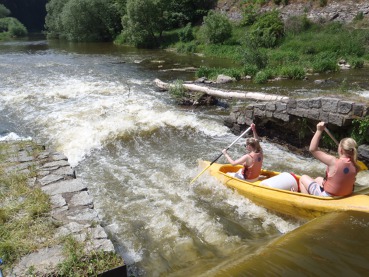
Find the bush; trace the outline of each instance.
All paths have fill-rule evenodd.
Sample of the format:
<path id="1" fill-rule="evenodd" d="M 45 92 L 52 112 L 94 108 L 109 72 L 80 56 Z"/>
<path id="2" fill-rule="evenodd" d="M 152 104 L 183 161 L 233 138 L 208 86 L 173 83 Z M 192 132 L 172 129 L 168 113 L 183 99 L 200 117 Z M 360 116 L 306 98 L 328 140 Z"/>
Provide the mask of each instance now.
<path id="1" fill-rule="evenodd" d="M 329 58 L 323 58 L 321 59 L 315 59 L 312 63 L 312 68 L 314 72 L 321 73 L 329 71 L 333 71 L 334 72 L 338 70 L 338 68 L 337 61 Z"/>
<path id="2" fill-rule="evenodd" d="M 312 26 L 312 22 L 304 15 L 305 16 L 294 16 L 287 18 L 284 24 L 285 33 L 296 34 L 298 34 L 304 31 L 306 31 Z"/>
<path id="3" fill-rule="evenodd" d="M 265 50 L 261 49 L 257 47 L 252 47 L 252 45 L 249 46 L 251 47 L 246 47 L 243 51 L 243 64 L 246 65 L 253 65 L 260 70 L 266 67 L 268 63 L 268 57 Z"/>
<path id="4" fill-rule="evenodd" d="M 4 18 L 7 17 L 11 14 L 9 9 L 8 9 L 2 4 L 0 4 L 0 18 Z"/>
<path id="5" fill-rule="evenodd" d="M 293 65 L 291 66 L 285 66 L 281 68 L 280 67 L 279 74 L 280 76 L 289 78 L 290 79 L 303 79 L 305 76 L 305 71 L 303 67 L 297 65 Z"/>
<path id="6" fill-rule="evenodd" d="M 204 36 L 204 39 L 208 42 L 216 44 L 220 44 L 223 43 L 232 36 L 232 26 L 229 20 L 226 16 L 221 14 L 214 11 L 210 11 L 207 16 L 204 17 L 204 22 L 202 28 L 201 26 L 201 30 Z"/>
<path id="7" fill-rule="evenodd" d="M 193 40 L 194 38 L 193 31 L 191 25 L 191 23 L 188 23 L 184 28 L 179 31 L 178 35 L 181 42 L 188 42 Z"/>
<path id="8" fill-rule="evenodd" d="M 268 79 L 268 77 L 269 77 L 267 72 L 263 71 L 260 71 L 256 73 L 254 80 L 255 83 L 259 84 L 266 83 Z"/>
<path id="9" fill-rule="evenodd" d="M 349 64 L 354 68 L 363 68 L 364 66 L 364 60 L 360 58 L 352 58 L 349 60 Z"/>
<path id="10" fill-rule="evenodd" d="M 192 42 L 186 43 L 178 43 L 176 47 L 177 52 L 180 53 L 195 53 L 197 48 L 197 43 L 193 41 Z"/>
<path id="11" fill-rule="evenodd" d="M 260 16 L 260 18 L 250 27 L 249 36 L 253 41 L 256 46 L 270 48 L 277 46 L 280 42 L 284 35 L 284 24 L 277 11 L 271 11 L 273 12 L 268 12 Z"/>
<path id="12" fill-rule="evenodd" d="M 14 37 L 22 37 L 27 35 L 28 33 L 26 27 L 21 23 L 17 20 L 16 19 L 12 21 L 11 21 L 8 27 L 8 30 L 11 36 Z"/>
<path id="13" fill-rule="evenodd" d="M 0 32 L 6 32 L 12 37 L 20 37 L 25 36 L 29 33 L 28 32 L 25 26 L 15 18 L 9 17 L 5 18 L 1 18 L 0 21 Z"/>
<path id="14" fill-rule="evenodd" d="M 251 76 L 255 76 L 258 71 L 258 69 L 255 65 L 247 64 L 245 66 L 244 64 L 243 70 L 243 74 L 244 76 L 248 75 Z"/>

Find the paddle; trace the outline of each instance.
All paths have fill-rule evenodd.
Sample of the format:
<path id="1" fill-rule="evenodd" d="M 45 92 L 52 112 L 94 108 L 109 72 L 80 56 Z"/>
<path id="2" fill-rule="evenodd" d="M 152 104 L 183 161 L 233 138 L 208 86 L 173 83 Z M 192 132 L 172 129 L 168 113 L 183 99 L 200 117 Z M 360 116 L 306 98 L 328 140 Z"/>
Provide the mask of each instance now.
<path id="1" fill-rule="evenodd" d="M 211 162 L 204 170 L 193 179 L 190 183 L 191 184 L 200 176 L 215 162 L 224 154 L 222 152 L 218 157 Z M 245 131 L 238 137 L 226 148 L 227 150 L 231 147 L 242 137 L 248 133 L 251 129 L 251 127 L 250 127 Z"/>
<path id="2" fill-rule="evenodd" d="M 325 131 L 331 138 L 336 144 L 338 147 L 339 143 L 332 134 L 327 128 L 326 126 L 324 130 L 325 130 Z M 361 161 L 357 160 L 357 165 L 359 166 L 360 170 L 368 170 L 368 167 Z"/>

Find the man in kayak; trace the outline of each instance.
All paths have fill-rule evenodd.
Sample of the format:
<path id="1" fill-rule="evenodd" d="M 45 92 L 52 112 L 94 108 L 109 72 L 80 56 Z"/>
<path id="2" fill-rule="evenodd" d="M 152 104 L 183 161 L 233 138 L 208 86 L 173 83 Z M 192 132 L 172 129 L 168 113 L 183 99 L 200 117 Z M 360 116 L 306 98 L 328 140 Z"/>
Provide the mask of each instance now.
<path id="1" fill-rule="evenodd" d="M 307 175 L 302 175 L 300 179 L 300 189 L 302 193 L 325 197 L 330 196 L 346 196 L 351 194 L 353 190 L 357 172 L 359 168 L 357 164 L 357 145 L 355 140 L 351 138 L 345 138 L 341 140 L 338 146 L 338 153 L 339 157 L 337 158 L 318 149 L 319 143 L 323 132 L 325 128 L 324 122 L 319 122 L 317 125 L 317 129 L 311 141 L 309 150 L 315 158 L 327 165 L 326 175 L 325 178 L 321 177 L 314 179 Z"/>
<path id="2" fill-rule="evenodd" d="M 259 177 L 262 168 L 263 156 L 263 152 L 259 142 L 259 138 L 256 131 L 256 127 L 253 122 L 250 126 L 253 132 L 253 138 L 246 138 L 246 149 L 248 153 L 236 160 L 232 159 L 227 152 L 227 149 L 224 149 L 222 152 L 230 164 L 235 165 L 240 165 L 238 164 L 244 165 L 242 169 L 235 173 L 226 173 L 234 177 L 252 182 L 257 181 Z"/>

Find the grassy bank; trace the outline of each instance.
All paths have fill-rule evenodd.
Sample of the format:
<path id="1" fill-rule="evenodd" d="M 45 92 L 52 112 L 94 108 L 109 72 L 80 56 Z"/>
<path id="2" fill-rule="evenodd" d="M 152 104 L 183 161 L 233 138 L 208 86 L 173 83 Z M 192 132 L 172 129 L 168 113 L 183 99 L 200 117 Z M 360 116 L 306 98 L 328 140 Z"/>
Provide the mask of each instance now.
<path id="1" fill-rule="evenodd" d="M 231 31 L 229 36 L 225 36 L 224 40 L 214 43 L 209 39 L 214 33 L 207 34 L 204 30 L 206 23 L 201 27 L 192 28 L 188 26 L 176 31 L 178 35 L 178 40 L 174 41 L 173 31 L 170 36 L 171 40 L 167 46 L 174 48 L 183 53 L 201 53 L 207 56 L 220 57 L 234 60 L 234 68 L 200 68 L 197 73 L 198 77 L 205 77 L 213 79 L 220 73 L 227 74 L 239 79 L 243 76 L 250 75 L 254 83 L 264 83 L 273 78 L 303 79 L 309 74 L 339 71 L 338 61 L 345 61 L 352 68 L 362 68 L 369 60 L 369 49 L 368 45 L 369 39 L 369 21 L 359 14 L 351 24 L 347 25 L 338 22 L 320 23 L 313 23 L 304 16 L 291 17 L 283 23 L 277 12 L 270 12 L 263 15 L 256 15 L 253 19 L 237 25 L 231 23 Z M 219 22 L 214 32 L 220 32 L 223 25 Z M 224 23 L 228 20 L 223 18 Z"/>
<path id="2" fill-rule="evenodd" d="M 29 166 L 24 172 L 8 170 L 11 166 L 17 166 L 18 163 L 9 161 L 9 158 L 15 158 L 20 148 L 30 151 L 29 155 L 36 157 L 38 153 L 43 150 L 36 144 L 31 142 L 26 142 L 0 143 L 0 258 L 5 262 L 1 269 L 6 272 L 19 262 L 22 257 L 43 248 L 62 245 L 64 250 L 65 261 L 58 265 L 56 269 L 47 276 L 95 276 L 97 274 L 122 265 L 122 259 L 114 253 L 108 253 L 101 251 L 93 251 L 86 253 L 84 243 L 78 242 L 70 236 L 55 238 L 56 231 L 59 226 L 53 221 L 50 215 L 51 207 L 49 196 L 42 192 L 41 188 L 29 186 L 29 180 L 37 175 L 35 167 Z M 37 276 L 37 269 L 30 268 L 27 276 Z"/>

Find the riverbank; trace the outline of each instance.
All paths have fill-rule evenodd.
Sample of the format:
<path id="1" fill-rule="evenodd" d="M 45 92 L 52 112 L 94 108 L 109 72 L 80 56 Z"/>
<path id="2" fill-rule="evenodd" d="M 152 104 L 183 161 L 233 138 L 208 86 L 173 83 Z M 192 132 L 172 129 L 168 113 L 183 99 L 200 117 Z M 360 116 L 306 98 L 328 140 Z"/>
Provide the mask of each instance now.
<path id="1" fill-rule="evenodd" d="M 4 262 L 2 269 L 5 276 L 54 276 L 60 274 L 67 276 L 94 276 L 115 268 L 122 273 L 126 271 L 122 258 L 116 253 L 112 242 L 101 225 L 101 221 L 94 207 L 93 198 L 89 193 L 87 186 L 77 178 L 74 169 L 69 165 L 67 157 L 33 141 L 13 141 L 9 142 L 0 142 L 0 220 L 1 224 L 0 229 L 1 238 L 0 245 L 0 257 Z"/>

